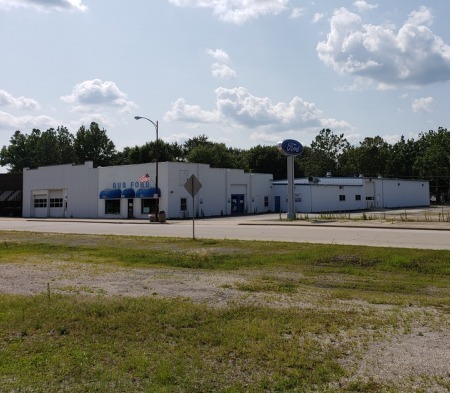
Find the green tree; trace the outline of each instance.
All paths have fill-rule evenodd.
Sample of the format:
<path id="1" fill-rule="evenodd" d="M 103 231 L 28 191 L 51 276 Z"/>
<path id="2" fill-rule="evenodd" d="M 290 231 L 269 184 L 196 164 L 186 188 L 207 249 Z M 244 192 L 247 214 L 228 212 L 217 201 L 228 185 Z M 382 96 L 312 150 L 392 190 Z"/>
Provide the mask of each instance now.
<path id="1" fill-rule="evenodd" d="M 57 130 L 51 128 L 44 132 L 35 134 L 32 133 L 31 138 L 35 138 L 30 143 L 34 145 L 32 161 L 35 167 L 41 166 L 67 164 L 75 161 L 74 147 L 73 144 L 74 138 L 65 127 L 58 127 Z"/>
<path id="2" fill-rule="evenodd" d="M 93 161 L 94 167 L 112 165 L 114 162 L 116 153 L 114 144 L 108 137 L 105 129 L 101 129 L 97 123 L 91 122 L 89 129 L 82 125 L 79 129 L 76 134 L 74 142 L 74 149 L 76 158 L 78 163 L 81 164 L 87 161 Z"/>
<path id="3" fill-rule="evenodd" d="M 258 173 L 269 173 L 273 174 L 273 178 L 276 180 L 287 178 L 287 158 L 277 150 L 276 146 L 266 146 L 258 145 L 248 150 L 246 154 L 247 156 L 248 167 L 251 172 Z"/>
<path id="4" fill-rule="evenodd" d="M 201 144 L 197 146 L 192 148 L 189 152 L 187 157 L 187 161 L 193 163 L 201 163 L 210 164 L 211 167 L 216 168 L 231 168 L 234 166 L 233 157 L 232 155 L 224 143 L 211 143 L 209 144 Z"/>
<path id="5" fill-rule="evenodd" d="M 208 140 L 208 137 L 204 134 L 188 139 L 183 146 L 183 150 L 184 156 L 188 156 L 191 150 L 195 148 L 200 146 L 211 145 L 213 144 L 213 142 Z"/>
<path id="6" fill-rule="evenodd" d="M 418 142 L 419 152 L 413 166 L 420 179 L 429 180 L 431 194 L 435 196 L 437 202 L 450 202 L 450 133 L 446 128 L 439 127 L 437 131 L 430 130 L 426 133 L 421 133 Z"/>
<path id="7" fill-rule="evenodd" d="M 21 131 L 17 130 L 10 139 L 10 145 L 7 147 L 3 145 L 0 155 L 0 165 L 9 167 L 9 172 L 22 172 L 23 168 L 27 167 L 31 167 L 32 161 L 32 148 L 28 142 L 28 136 L 21 133 Z"/>
<path id="8" fill-rule="evenodd" d="M 309 174 L 316 176 L 325 176 L 326 172 L 330 172 L 336 176 L 338 172 L 339 155 L 346 149 L 351 146 L 343 134 L 337 135 L 333 133 L 330 129 L 322 129 L 311 144 L 312 151 L 309 155 L 311 159 L 309 163 Z"/>
<path id="9" fill-rule="evenodd" d="M 360 144 L 358 151 L 359 173 L 369 177 L 376 177 L 380 175 L 384 176 L 386 172 L 386 165 L 390 152 L 388 143 L 383 140 L 379 135 L 375 137 L 366 137 Z"/>
<path id="10" fill-rule="evenodd" d="M 412 138 L 406 141 L 403 135 L 402 135 L 399 141 L 389 147 L 389 152 L 384 175 L 387 177 L 400 178 L 405 178 L 407 179 L 416 177 L 414 169 L 414 163 L 419 151 L 418 145 Z"/>

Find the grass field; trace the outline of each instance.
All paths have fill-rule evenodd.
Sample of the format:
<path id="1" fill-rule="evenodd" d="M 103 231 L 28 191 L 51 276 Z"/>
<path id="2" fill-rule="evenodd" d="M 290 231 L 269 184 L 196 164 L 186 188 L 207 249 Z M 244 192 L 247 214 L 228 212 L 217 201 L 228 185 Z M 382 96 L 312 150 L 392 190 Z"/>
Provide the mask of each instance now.
<path id="1" fill-rule="evenodd" d="M 0 294 L 0 391 L 11 392 L 355 392 L 449 391 L 449 376 L 434 371 L 423 375 L 406 375 L 401 380 L 354 373 L 374 343 L 418 335 L 421 340 L 430 334 L 449 331 L 449 251 L 374 248 L 370 247 L 235 241 L 72 235 L 0 232 L 0 266 L 17 267 L 31 265 L 35 269 L 43 268 L 56 261 L 94 266 L 98 275 L 113 268 L 130 269 L 176 269 L 185 272 L 197 271 L 204 275 L 219 273 L 240 275 L 241 280 L 228 285 L 238 296 L 225 307 L 209 302 L 195 302 L 186 298 L 165 298 L 153 295 L 136 297 L 101 295 L 86 291 L 63 294 L 52 289 L 57 283 L 49 283 L 48 290 L 29 296 L 6 293 Z"/>

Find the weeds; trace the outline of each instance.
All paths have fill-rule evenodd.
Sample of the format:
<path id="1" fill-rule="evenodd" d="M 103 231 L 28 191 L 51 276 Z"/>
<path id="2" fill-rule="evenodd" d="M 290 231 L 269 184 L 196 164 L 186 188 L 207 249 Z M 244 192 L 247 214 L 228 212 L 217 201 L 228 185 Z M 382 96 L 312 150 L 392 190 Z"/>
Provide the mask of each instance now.
<path id="1" fill-rule="evenodd" d="M 0 295 L 0 391 L 72 392 L 116 391 L 127 392 L 202 392 L 213 391 L 234 392 L 291 391 L 306 392 L 323 391 L 397 391 L 397 386 L 390 382 L 375 381 L 371 379 L 354 380 L 340 360 L 355 353 L 367 343 L 393 332 L 412 333 L 412 326 L 428 326 L 432 329 L 445 329 L 449 311 L 449 252 L 445 250 L 388 249 L 368 247 L 306 244 L 291 244 L 290 248 L 278 243 L 233 241 L 192 241 L 188 239 L 174 239 L 123 237 L 2 232 L 0 263 L 28 264 L 31 259 L 36 269 L 53 261 L 88 263 L 108 271 L 109 266 L 134 267 L 163 267 L 244 272 L 241 282 L 228 285 L 231 290 L 243 292 L 244 296 L 264 296 L 294 300 L 283 307 L 271 307 L 262 302 L 252 306 L 245 302 L 221 307 L 209 307 L 181 299 L 162 300 L 153 295 L 139 298 L 102 296 L 85 285 L 63 287 L 69 295 L 59 295 L 49 283 L 39 296 Z M 428 381 L 436 386 L 448 384 L 445 378 L 439 376 Z M 340 390 L 332 389 L 337 380 L 344 380 Z M 382 308 L 362 305 L 385 304 Z M 306 307 L 294 306 L 304 300 Z"/>

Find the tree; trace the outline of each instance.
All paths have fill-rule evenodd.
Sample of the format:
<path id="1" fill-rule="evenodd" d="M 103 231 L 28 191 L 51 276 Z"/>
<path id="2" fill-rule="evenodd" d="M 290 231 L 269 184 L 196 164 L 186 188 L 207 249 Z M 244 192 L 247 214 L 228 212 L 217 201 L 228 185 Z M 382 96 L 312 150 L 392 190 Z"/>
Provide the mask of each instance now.
<path id="1" fill-rule="evenodd" d="M 33 157 L 33 167 L 52 165 L 57 165 L 71 163 L 75 161 L 74 146 L 73 147 L 74 138 L 65 127 L 58 127 L 57 130 L 51 128 L 37 136 L 36 139 L 31 142 L 34 146 Z M 32 132 L 32 137 L 34 136 Z"/>
<path id="2" fill-rule="evenodd" d="M 310 175 L 320 176 L 324 176 L 327 172 L 331 172 L 333 174 L 337 174 L 339 157 L 342 152 L 350 146 L 350 144 L 344 136 L 344 134 L 336 135 L 329 129 L 322 129 L 311 144 L 312 153 L 311 154 L 312 159 L 310 171 Z"/>
<path id="3" fill-rule="evenodd" d="M 421 133 L 418 141 L 419 153 L 414 163 L 414 168 L 420 178 L 430 181 L 430 192 L 436 197 L 436 201 L 448 202 L 450 199 L 449 191 L 450 185 L 450 133 L 446 128 L 439 127 L 437 132 L 431 130 L 426 133 Z"/>
<path id="4" fill-rule="evenodd" d="M 7 147 L 3 145 L 0 155 L 0 165 L 5 166 L 9 166 L 9 172 L 22 172 L 23 168 L 27 167 L 31 167 L 32 159 L 32 151 L 30 146 L 28 142 L 28 136 L 21 133 L 21 131 L 17 130 L 10 139 L 10 145 Z"/>
<path id="5" fill-rule="evenodd" d="M 87 161 L 93 161 L 95 167 L 112 165 L 114 163 L 115 153 L 116 153 L 114 144 L 108 137 L 105 129 L 100 129 L 98 124 L 93 121 L 88 129 L 83 126 L 80 127 L 76 134 L 74 142 L 74 149 L 76 158 L 78 163 L 81 164 Z"/>
<path id="6" fill-rule="evenodd" d="M 402 135 L 399 141 L 389 147 L 389 152 L 384 175 L 387 177 L 400 178 L 412 178 L 416 177 L 414 170 L 414 164 L 419 150 L 418 145 L 412 138 L 406 141 L 403 135 Z"/>
<path id="7" fill-rule="evenodd" d="M 359 169 L 359 173 L 369 177 L 376 177 L 380 175 L 385 175 L 386 171 L 386 165 L 389 154 L 389 144 L 382 139 L 379 135 L 375 137 L 366 137 L 360 144 L 358 151 Z"/>
<path id="8" fill-rule="evenodd" d="M 187 159 L 188 162 L 197 163 L 204 163 L 209 165 L 214 168 L 233 168 L 233 159 L 232 155 L 224 143 L 211 143 L 209 144 L 201 144 L 191 149 L 188 154 Z"/>
<path id="9" fill-rule="evenodd" d="M 287 158 L 279 152 L 275 146 L 263 146 L 259 145 L 252 148 L 245 154 L 247 155 L 248 167 L 251 172 L 258 173 L 272 173 L 275 180 L 287 178 Z"/>
<path id="10" fill-rule="evenodd" d="M 208 137 L 204 134 L 202 134 L 202 135 L 191 138 L 186 141 L 183 146 L 183 151 L 185 156 L 188 156 L 191 150 L 197 147 L 205 145 L 212 145 L 213 143 L 214 142 L 208 140 Z"/>

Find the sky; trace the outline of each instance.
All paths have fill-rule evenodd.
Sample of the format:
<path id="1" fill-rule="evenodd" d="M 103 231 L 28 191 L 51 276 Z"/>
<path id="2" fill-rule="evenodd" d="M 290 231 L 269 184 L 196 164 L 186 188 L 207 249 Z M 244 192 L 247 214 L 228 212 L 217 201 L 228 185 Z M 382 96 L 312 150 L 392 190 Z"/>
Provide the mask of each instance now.
<path id="1" fill-rule="evenodd" d="M 336 135 L 343 134 L 354 146 L 367 137 L 381 136 L 390 143 L 396 143 L 401 137 L 417 139 L 419 133 L 440 127 L 450 128 L 450 6 L 448 0 L 379 0 L 368 2 L 361 0 L 136 0 L 132 1 L 54 0 L 0 0 L 0 147 L 7 145 L 16 130 L 28 135 L 35 127 L 42 131 L 64 125 L 72 133 L 94 121 L 104 128 L 118 150 L 156 140 L 155 126 L 144 119 L 136 121 L 133 116 L 146 117 L 159 125 L 159 137 L 165 141 L 183 143 L 190 138 L 204 134 L 212 141 L 245 150 L 258 145 L 274 145 L 285 139 L 295 139 L 308 147 L 322 128 L 330 128 Z"/>

